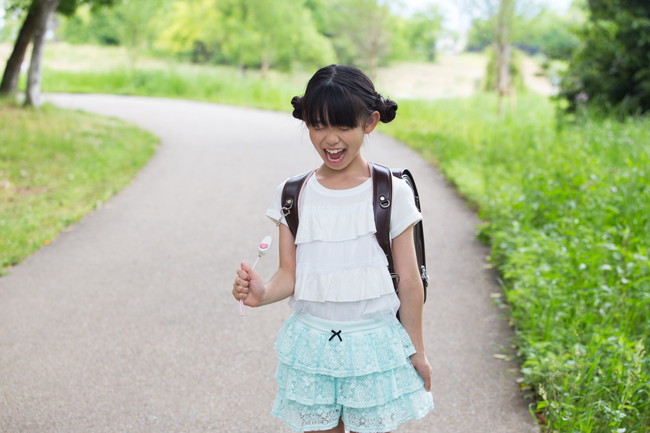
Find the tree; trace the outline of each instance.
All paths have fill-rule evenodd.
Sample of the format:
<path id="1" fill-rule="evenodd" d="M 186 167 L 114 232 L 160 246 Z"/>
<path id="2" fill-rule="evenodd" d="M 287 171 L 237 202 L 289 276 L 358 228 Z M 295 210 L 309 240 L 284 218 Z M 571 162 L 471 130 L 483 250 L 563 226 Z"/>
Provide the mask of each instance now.
<path id="1" fill-rule="evenodd" d="M 102 17 L 109 28 L 113 30 L 116 41 L 127 49 L 131 67 L 134 68 L 138 60 L 143 49 L 151 46 L 157 36 L 158 32 L 160 14 L 159 11 L 164 10 L 167 2 L 166 0 L 122 0 L 109 10 L 104 9 L 94 15 Z"/>
<path id="2" fill-rule="evenodd" d="M 39 107 L 41 102 L 40 100 L 41 78 L 41 63 L 48 23 L 52 15 L 58 6 L 59 0 L 39 0 L 35 7 L 36 22 L 33 34 L 33 44 L 30 65 L 28 73 L 27 86 L 25 101 L 25 105 Z"/>
<path id="3" fill-rule="evenodd" d="M 572 12 L 561 15 L 545 8 L 536 8 L 524 7 L 520 0 L 515 2 L 515 9 L 513 15 L 511 30 L 512 45 L 531 55 L 542 53 L 549 58 L 554 59 L 569 60 L 579 43 L 573 31 L 577 19 Z M 482 51 L 493 44 L 497 16 L 496 12 L 491 16 L 478 16 L 473 19 L 468 32 L 466 51 Z"/>
<path id="4" fill-rule="evenodd" d="M 424 57 L 428 62 L 432 62 L 436 59 L 437 44 L 440 34 L 443 28 L 442 24 L 444 17 L 439 8 L 435 5 L 430 5 L 425 9 L 415 14 L 409 21 L 409 37 L 412 47 L 416 52 Z"/>
<path id="5" fill-rule="evenodd" d="M 512 50 L 512 33 L 515 14 L 515 0 L 466 0 L 464 5 L 476 11 L 472 27 L 474 31 L 470 31 L 469 37 L 476 40 L 470 40 L 468 46 L 482 50 L 488 46 L 492 47 L 486 70 L 485 90 L 496 91 L 499 96 L 499 113 L 503 113 L 503 100 L 505 96 L 509 96 L 513 88 L 512 73 L 514 69 Z"/>
<path id="6" fill-rule="evenodd" d="M 516 17 L 514 22 L 513 35 L 513 45 L 531 55 L 541 53 L 549 59 L 564 60 L 569 60 L 579 45 L 579 41 L 573 30 L 577 19 L 570 14 L 561 15 L 547 10 L 543 10 L 532 16 Z"/>
<path id="7" fill-rule="evenodd" d="M 38 4 L 35 0 L 29 8 L 28 12 L 19 32 L 11 54 L 7 61 L 3 76 L 2 82 L 0 85 L 0 95 L 6 96 L 15 93 L 22 64 L 29 45 L 33 37 L 36 27 L 38 17 L 37 16 L 38 12 L 37 7 Z"/>
<path id="8" fill-rule="evenodd" d="M 499 97 L 499 112 L 503 113 L 503 101 L 504 97 L 509 96 L 512 90 L 512 78 L 510 73 L 512 52 L 511 34 L 514 6 L 513 0 L 501 0 L 497 17 L 497 23 L 495 35 L 495 46 L 497 81 L 497 90 Z"/>
<path id="9" fill-rule="evenodd" d="M 174 14 L 168 17 L 168 25 L 158 38 L 158 44 L 165 49 L 180 54 L 191 53 L 193 60 L 219 62 L 238 66 L 242 68 L 259 68 L 265 75 L 271 67 L 282 69 L 290 69 L 293 63 L 320 64 L 333 61 L 335 57 L 331 42 L 319 32 L 311 10 L 303 0 L 200 0 L 196 1 L 179 1 L 174 4 Z"/>
<path id="10" fill-rule="evenodd" d="M 582 45 L 573 58 L 561 85 L 561 96 L 568 100 L 570 112 L 586 104 L 603 111 L 626 115 L 650 112 L 650 7 L 645 1 L 635 0 L 588 0 L 589 21 L 579 32 Z"/>
<path id="11" fill-rule="evenodd" d="M 330 25 L 333 44 L 339 61 L 366 69 L 371 77 L 376 77 L 378 65 L 389 56 L 392 36 L 390 32 L 392 16 L 389 7 L 378 0 L 338 0 L 331 3 L 337 13 L 331 15 L 331 21 Z"/>
<path id="12" fill-rule="evenodd" d="M 7 62 L 0 87 L 0 97 L 14 94 L 17 88 L 18 80 L 23 61 L 30 42 L 34 42 L 33 52 L 36 52 L 36 56 L 32 55 L 31 62 L 35 62 L 34 67 L 30 66 L 30 77 L 27 84 L 32 83 L 30 88 L 32 95 L 26 99 L 28 105 L 39 102 L 36 94 L 40 93 L 40 62 L 43 50 L 43 45 L 45 41 L 45 33 L 47 29 L 47 24 L 55 10 L 65 14 L 72 14 L 80 4 L 86 3 L 98 6 L 112 4 L 114 0 L 33 0 L 29 3 L 25 0 L 15 0 L 11 6 L 15 9 L 28 9 L 25 20 L 22 25 L 10 56 Z"/>
<path id="13" fill-rule="evenodd" d="M 493 16 L 489 19 L 481 18 L 474 18 L 471 23 L 468 33 L 467 38 L 466 50 L 472 52 L 474 51 L 479 52 L 490 46 L 494 40 L 494 34 L 495 20 Z"/>
<path id="14" fill-rule="evenodd" d="M 226 37 L 226 32 L 224 26 L 224 16 L 219 6 L 219 2 L 214 0 L 200 0 L 198 1 L 175 1 L 171 10 L 171 14 L 164 18 L 166 25 L 157 38 L 157 45 L 171 53 L 181 55 L 190 53 L 193 63 L 203 63 L 222 59 L 217 58 L 222 50 L 222 46 Z"/>

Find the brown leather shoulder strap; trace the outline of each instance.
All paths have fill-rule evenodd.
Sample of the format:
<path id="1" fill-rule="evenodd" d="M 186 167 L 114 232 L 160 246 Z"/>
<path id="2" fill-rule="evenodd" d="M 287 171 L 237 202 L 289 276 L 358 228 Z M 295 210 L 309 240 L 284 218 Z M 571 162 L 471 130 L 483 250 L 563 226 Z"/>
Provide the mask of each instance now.
<path id="1" fill-rule="evenodd" d="M 372 163 L 373 195 L 373 207 L 376 230 L 376 236 L 379 244 L 386 256 L 388 261 L 388 268 L 391 275 L 395 276 L 393 261 L 391 250 L 390 229 L 390 224 L 392 197 L 392 175 L 391 170 L 382 165 Z M 394 282 L 396 289 L 398 281 L 394 278 Z"/>
<path id="2" fill-rule="evenodd" d="M 313 172 L 313 170 L 301 174 L 287 180 L 283 188 L 281 200 L 282 212 L 287 224 L 295 239 L 296 237 L 299 222 L 298 207 L 298 201 L 301 190 L 306 180 Z"/>

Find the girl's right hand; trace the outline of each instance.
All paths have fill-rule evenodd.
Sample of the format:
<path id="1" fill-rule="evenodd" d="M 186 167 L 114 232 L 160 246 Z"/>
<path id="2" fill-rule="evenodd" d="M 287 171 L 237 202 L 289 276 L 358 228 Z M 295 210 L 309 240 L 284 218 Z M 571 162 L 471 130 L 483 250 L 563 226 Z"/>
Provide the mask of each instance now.
<path id="1" fill-rule="evenodd" d="M 236 271 L 237 275 L 233 285 L 232 294 L 236 300 L 243 300 L 245 305 L 253 307 L 259 306 L 263 299 L 265 292 L 265 287 L 259 276 L 247 265 L 245 263 L 241 263 L 241 268 Z"/>

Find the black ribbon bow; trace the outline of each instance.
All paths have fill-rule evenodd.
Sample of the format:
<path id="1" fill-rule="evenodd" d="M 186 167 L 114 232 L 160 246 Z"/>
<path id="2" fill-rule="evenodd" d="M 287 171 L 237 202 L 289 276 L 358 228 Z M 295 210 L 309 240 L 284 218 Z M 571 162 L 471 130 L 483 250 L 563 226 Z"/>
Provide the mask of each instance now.
<path id="1" fill-rule="evenodd" d="M 334 337 L 338 337 L 341 342 L 342 340 L 342 338 L 340 334 L 341 334 L 342 330 L 337 331 L 331 330 L 332 334 L 328 341 L 331 341 Z"/>

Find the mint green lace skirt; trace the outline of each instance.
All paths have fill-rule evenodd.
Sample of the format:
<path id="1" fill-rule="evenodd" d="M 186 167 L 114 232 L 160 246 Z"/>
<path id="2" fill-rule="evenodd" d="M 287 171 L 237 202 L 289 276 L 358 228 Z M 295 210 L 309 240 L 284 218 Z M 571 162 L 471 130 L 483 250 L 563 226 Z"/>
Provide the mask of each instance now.
<path id="1" fill-rule="evenodd" d="M 403 326 L 394 317 L 383 320 L 366 320 L 358 322 L 335 322 L 321 319 L 305 313 L 296 313 L 289 317 L 281 329 L 275 346 L 280 361 L 275 375 L 278 391 L 272 411 L 273 415 L 285 421 L 289 427 L 297 431 L 312 431 L 332 429 L 342 419 L 347 429 L 357 432 L 369 433 L 390 431 L 407 420 L 421 418 L 433 408 L 432 395 L 424 390 L 423 381 L 411 364 L 409 358 L 415 351 L 411 341 Z"/>

